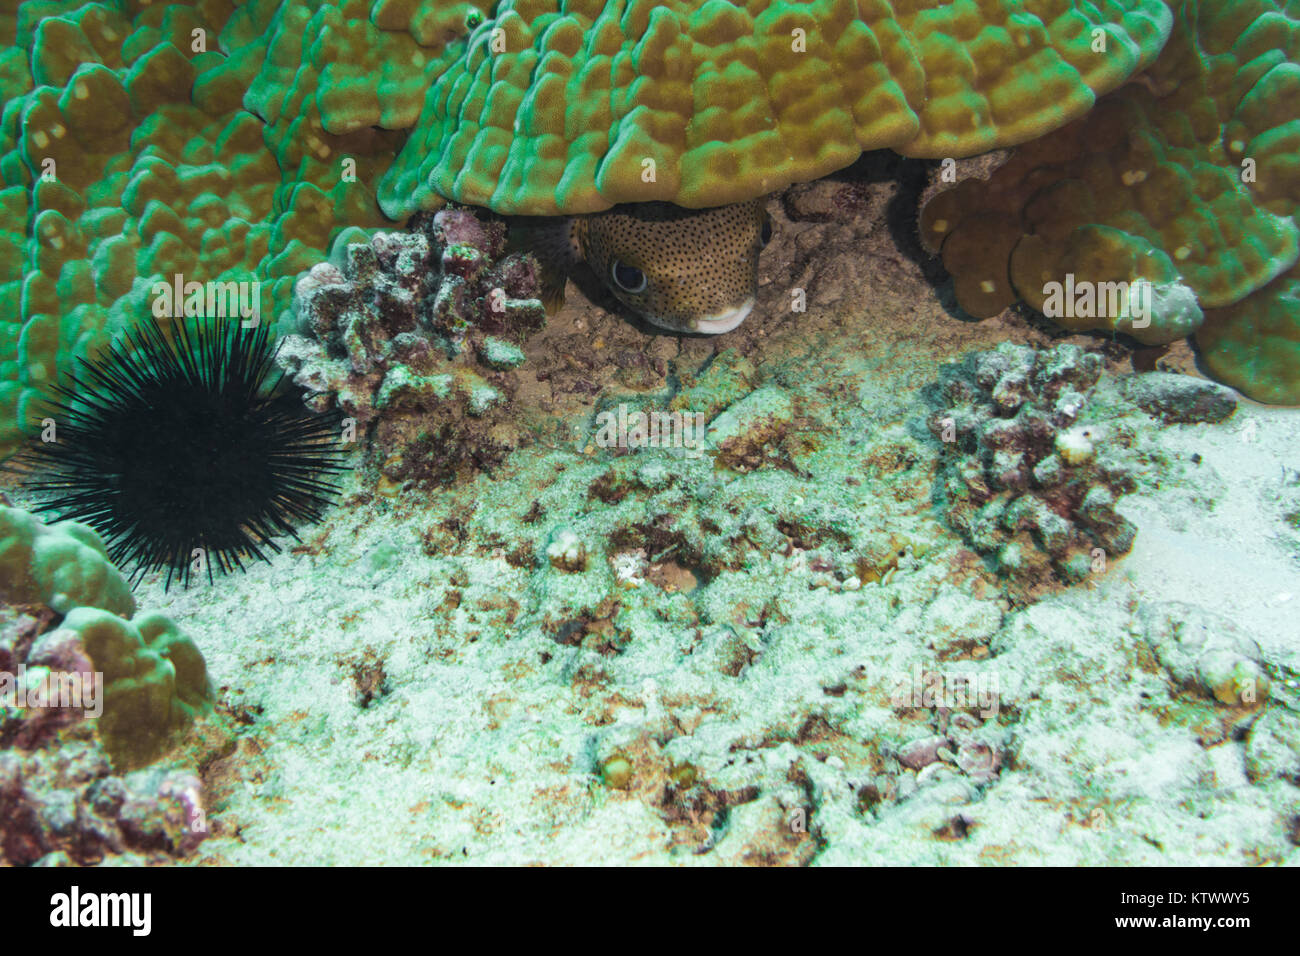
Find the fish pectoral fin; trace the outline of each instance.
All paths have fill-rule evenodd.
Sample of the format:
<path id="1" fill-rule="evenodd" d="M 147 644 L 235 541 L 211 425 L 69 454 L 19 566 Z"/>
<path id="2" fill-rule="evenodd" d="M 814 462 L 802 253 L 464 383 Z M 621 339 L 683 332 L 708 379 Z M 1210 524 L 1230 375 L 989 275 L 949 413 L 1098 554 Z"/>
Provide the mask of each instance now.
<path id="1" fill-rule="evenodd" d="M 539 296 L 548 316 L 553 316 L 561 310 L 565 303 L 566 274 L 542 266 L 539 270 Z"/>
<path id="2" fill-rule="evenodd" d="M 573 245 L 572 220 L 565 218 L 516 217 L 510 221 L 507 247 L 509 251 L 531 253 L 538 265 L 538 277 L 540 296 L 548 315 L 558 312 L 564 305 L 566 279 L 579 260 Z"/>

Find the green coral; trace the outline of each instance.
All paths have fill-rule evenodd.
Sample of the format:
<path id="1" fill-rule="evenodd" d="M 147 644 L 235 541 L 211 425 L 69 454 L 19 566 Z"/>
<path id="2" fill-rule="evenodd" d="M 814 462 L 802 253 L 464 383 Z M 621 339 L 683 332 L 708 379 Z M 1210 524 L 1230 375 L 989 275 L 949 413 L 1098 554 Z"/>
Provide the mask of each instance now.
<path id="1" fill-rule="evenodd" d="M 0 600 L 13 605 L 44 604 L 63 617 L 59 629 L 43 639 L 55 645 L 69 639 L 79 644 L 97 672 L 103 673 L 103 712 L 97 724 L 106 749 L 118 770 L 143 766 L 160 756 L 178 733 L 212 708 L 213 694 L 203 657 L 194 643 L 168 618 L 158 613 L 139 614 L 125 578 L 109 561 L 103 543 L 92 528 L 69 520 L 48 526 L 22 509 L 0 506 Z"/>
<path id="2" fill-rule="evenodd" d="M 63 615 L 78 607 L 88 607 L 129 618 L 135 613 L 135 602 L 126 578 L 109 562 L 106 548 L 97 533 L 87 525 L 67 520 L 48 526 L 33 514 L 17 508 L 0 506 L 0 598 L 12 604 L 44 604 Z"/>
<path id="3" fill-rule="evenodd" d="M 1175 27 L 1164 53 L 1141 78 L 1107 97 L 1086 117 L 1021 148 L 986 181 L 969 179 L 930 200 L 922 214 L 922 235 L 954 275 L 958 301 L 973 315 L 989 317 L 1021 298 L 1068 328 L 1121 330 L 1148 344 L 1163 344 L 1195 332 L 1214 375 L 1263 401 L 1300 403 L 1300 329 L 1293 317 L 1293 280 L 1284 276 L 1300 257 L 1300 172 L 1295 161 L 1300 137 L 1300 24 L 1292 5 L 1263 0 L 1203 4 L 1186 0 L 1175 5 Z M 1075 283 L 1150 282 L 1155 291 L 1149 325 L 1120 310 L 1073 316 L 1049 308 L 1049 288 L 1069 278 Z"/>
<path id="4" fill-rule="evenodd" d="M 211 711 L 214 697 L 203 657 L 193 642 L 167 617 L 157 612 L 142 614 L 129 621 L 106 611 L 82 607 L 68 612 L 60 628 L 75 633 L 97 671 L 104 675 L 103 712 L 99 720 L 100 735 L 117 770 L 141 767 L 160 757 L 177 734 L 190 726 L 198 716 Z"/>
<path id="5" fill-rule="evenodd" d="M 504 0 L 459 48 L 457 57 L 432 86 L 412 135 L 380 186 L 381 203 L 391 215 L 405 215 L 444 196 L 508 213 L 547 214 L 597 211 L 618 203 L 663 200 L 694 208 L 747 200 L 794 182 L 812 180 L 851 163 L 864 149 L 891 147 L 915 156 L 968 155 L 1034 138 L 1088 111 L 1098 94 L 1113 88 L 1153 58 L 1164 42 L 1171 22 L 1165 5 L 1149 0 L 1104 4 L 976 2 L 899 6 L 876 2 L 756 3 L 556 2 Z M 1092 50 L 1094 30 L 1106 37 L 1109 53 L 1100 56 Z"/>
<path id="6" fill-rule="evenodd" d="M 1282 404 L 1300 404 L 1300 266 L 1296 266 L 1264 287 L 1230 306 L 1206 310 L 1204 324 L 1196 331 L 1196 340 L 1208 369 L 1217 379 L 1233 386 L 1258 401 Z"/>
<path id="7" fill-rule="evenodd" d="M 289 303 L 296 275 L 325 257 L 339 235 L 386 224 L 370 185 L 390 162 L 402 134 L 360 124 L 352 104 L 367 98 L 355 79 L 368 71 L 366 59 L 350 51 L 375 39 L 335 30 L 345 7 L 356 20 L 356 5 L 251 3 L 235 8 L 217 0 L 159 6 L 114 0 L 77 7 L 22 3 L 11 46 L 0 57 L 0 75 L 7 98 L 0 140 L 0 300 L 8 305 L 0 332 L 0 456 L 13 450 L 52 384 L 80 358 L 97 352 L 152 304 L 152 285 L 181 274 L 186 280 L 258 282 L 261 319 L 272 324 Z M 289 81 L 275 103 L 260 95 L 259 72 L 292 62 Z M 327 92 L 315 63 L 334 64 L 341 86 Z M 386 91 L 382 75 L 367 82 Z"/>

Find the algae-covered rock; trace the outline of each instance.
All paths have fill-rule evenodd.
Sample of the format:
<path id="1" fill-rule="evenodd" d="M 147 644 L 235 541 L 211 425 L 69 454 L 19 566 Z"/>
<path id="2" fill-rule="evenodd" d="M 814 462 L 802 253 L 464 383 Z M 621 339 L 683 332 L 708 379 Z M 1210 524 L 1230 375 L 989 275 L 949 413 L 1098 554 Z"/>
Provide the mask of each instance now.
<path id="1" fill-rule="evenodd" d="M 1218 384 L 1189 376 L 1156 371 L 1134 375 L 1123 380 L 1123 387 L 1126 397 L 1140 408 L 1170 424 L 1215 423 L 1224 421 L 1233 414 L 1237 406 L 1236 398 L 1230 390 Z"/>
<path id="2" fill-rule="evenodd" d="M 737 468 L 755 467 L 761 462 L 764 448 L 777 442 L 791 425 L 795 416 L 795 408 L 790 396 L 777 385 L 766 385 L 754 391 L 726 409 L 710 423 L 705 438 L 715 451 L 719 462 Z"/>
<path id="3" fill-rule="evenodd" d="M 1272 708 L 1263 713 L 1252 727 L 1246 741 L 1246 770 L 1252 782 L 1265 782 L 1272 779 L 1286 780 L 1294 784 L 1300 784 L 1300 718 L 1292 711 L 1281 708 Z"/>
<path id="4" fill-rule="evenodd" d="M 1269 698 L 1270 682 L 1261 665 L 1262 656 L 1257 642 L 1233 621 L 1190 604 L 1174 603 L 1143 609 L 1142 616 L 1146 637 L 1161 664 L 1166 668 L 1176 684 L 1224 705 L 1251 708 L 1262 706 Z"/>
<path id="5" fill-rule="evenodd" d="M 202 802 L 202 783 L 192 771 L 160 767 L 147 768 L 122 775 L 115 774 L 104 756 L 89 745 L 74 743 L 57 750 L 0 752 L 0 861 L 16 866 L 79 866 L 118 862 L 130 865 L 170 862 L 188 855 L 211 833 Z"/>

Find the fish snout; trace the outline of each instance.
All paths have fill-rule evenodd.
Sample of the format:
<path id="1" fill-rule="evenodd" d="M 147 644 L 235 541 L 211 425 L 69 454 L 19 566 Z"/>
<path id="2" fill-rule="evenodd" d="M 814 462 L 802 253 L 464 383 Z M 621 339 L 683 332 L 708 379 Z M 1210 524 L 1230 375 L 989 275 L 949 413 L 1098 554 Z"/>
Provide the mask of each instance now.
<path id="1" fill-rule="evenodd" d="M 714 335 L 721 334 L 734 330 L 748 317 L 755 304 L 755 298 L 751 296 L 736 307 L 695 319 L 693 325 L 693 331 L 704 334 Z"/>

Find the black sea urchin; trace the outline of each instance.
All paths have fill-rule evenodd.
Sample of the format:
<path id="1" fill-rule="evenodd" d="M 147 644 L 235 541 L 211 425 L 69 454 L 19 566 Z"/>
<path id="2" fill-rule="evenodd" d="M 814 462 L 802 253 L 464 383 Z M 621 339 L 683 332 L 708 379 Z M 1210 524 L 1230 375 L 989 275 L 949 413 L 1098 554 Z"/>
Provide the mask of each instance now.
<path id="1" fill-rule="evenodd" d="M 175 576 L 187 587 L 191 572 L 206 566 L 210 583 L 214 564 L 226 574 L 250 555 L 267 561 L 263 549 L 280 550 L 271 538 L 282 533 L 297 538 L 292 522 L 317 520 L 337 489 L 327 476 L 342 470 L 337 418 L 314 414 L 272 374 L 276 349 L 264 327 L 245 330 L 237 320 L 199 320 L 193 331 L 181 320 L 170 338 L 151 317 L 94 361 L 80 360 L 80 371 L 55 389 L 59 399 L 50 402 L 54 439 L 34 442 L 18 461 L 29 490 L 55 495 L 35 509 L 90 524 L 101 534 L 116 565 L 135 564 L 133 584 L 154 569 L 168 568 L 166 588 Z"/>

